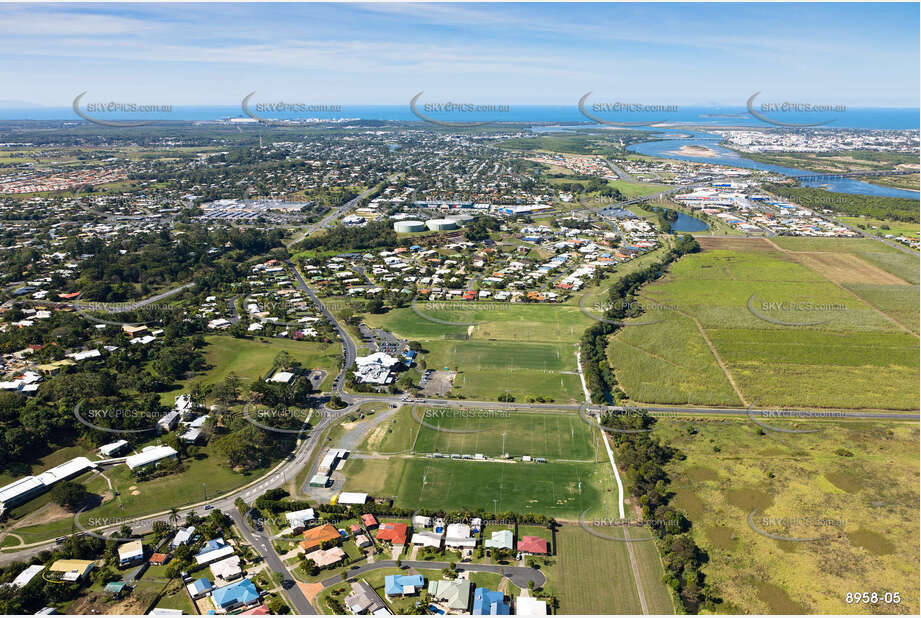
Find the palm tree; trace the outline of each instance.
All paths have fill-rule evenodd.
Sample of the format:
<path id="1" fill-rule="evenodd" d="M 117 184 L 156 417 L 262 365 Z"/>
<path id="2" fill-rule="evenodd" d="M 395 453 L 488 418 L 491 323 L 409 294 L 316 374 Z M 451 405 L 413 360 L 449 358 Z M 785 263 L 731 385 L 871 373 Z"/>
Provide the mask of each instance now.
<path id="1" fill-rule="evenodd" d="M 169 514 L 168 519 L 171 525 L 175 528 L 177 527 L 177 524 L 180 518 L 178 511 L 176 507 L 171 507 Z"/>

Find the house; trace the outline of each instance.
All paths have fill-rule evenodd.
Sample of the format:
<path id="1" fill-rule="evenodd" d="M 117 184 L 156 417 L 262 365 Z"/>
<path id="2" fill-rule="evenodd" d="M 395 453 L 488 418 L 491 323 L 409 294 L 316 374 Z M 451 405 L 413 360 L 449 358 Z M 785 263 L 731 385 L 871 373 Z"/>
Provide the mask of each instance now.
<path id="1" fill-rule="evenodd" d="M 517 548 L 519 552 L 530 554 L 546 555 L 548 552 L 548 545 L 546 540 L 540 537 L 532 536 L 524 536 L 519 540 Z"/>
<path id="2" fill-rule="evenodd" d="M 527 615 L 532 616 L 547 615 L 547 606 L 546 602 L 529 596 L 520 596 L 516 598 L 515 607 L 515 615 Z"/>
<path id="3" fill-rule="evenodd" d="M 167 608 L 154 608 L 147 614 L 153 616 L 179 616 L 183 615 L 182 610 Z"/>
<path id="4" fill-rule="evenodd" d="M 157 421 L 157 427 L 159 432 L 167 433 L 176 427 L 180 418 L 180 413 L 175 410 L 171 410 Z"/>
<path id="5" fill-rule="evenodd" d="M 351 583 L 351 592 L 345 599 L 345 604 L 349 610 L 356 615 L 388 615 L 391 613 L 383 599 L 379 595 L 364 579 Z"/>
<path id="6" fill-rule="evenodd" d="M 151 446 L 143 448 L 141 452 L 137 454 L 128 456 L 124 459 L 126 464 L 132 471 L 142 470 L 150 466 L 157 467 L 160 461 L 170 458 L 176 458 L 178 454 L 176 450 L 169 446 L 165 445 Z"/>
<path id="7" fill-rule="evenodd" d="M 471 535 L 470 526 L 460 523 L 455 523 L 447 525 L 447 531 L 445 541 L 446 547 L 453 547 L 472 548 L 476 546 L 476 540 Z"/>
<path id="8" fill-rule="evenodd" d="M 234 548 L 226 543 L 222 538 L 208 540 L 202 549 L 195 557 L 197 565 L 206 565 L 228 557 L 234 555 Z"/>
<path id="9" fill-rule="evenodd" d="M 124 593 L 127 586 L 127 583 L 123 581 L 119 581 L 117 582 L 113 581 L 106 584 L 104 588 L 104 593 L 115 599 L 121 598 Z"/>
<path id="10" fill-rule="evenodd" d="M 407 532 L 408 526 L 404 523 L 384 523 L 378 529 L 376 537 L 378 541 L 387 541 L 394 545 L 405 545 L 407 538 Z"/>
<path id="11" fill-rule="evenodd" d="M 144 550 L 141 539 L 122 544 L 118 547 L 119 567 L 125 567 L 144 561 Z"/>
<path id="12" fill-rule="evenodd" d="M 389 598 L 392 596 L 400 596 L 415 595 L 425 584 L 424 577 L 419 573 L 414 575 L 387 575 L 385 578 L 385 595 Z"/>
<path id="13" fill-rule="evenodd" d="M 271 613 L 267 606 L 263 604 L 242 612 L 238 615 L 271 615 Z"/>
<path id="14" fill-rule="evenodd" d="M 211 596 L 213 605 L 217 610 L 225 612 L 250 605 L 259 601 L 260 597 L 255 585 L 247 578 L 230 585 L 214 589 Z"/>
<path id="15" fill-rule="evenodd" d="M 432 599 L 441 604 L 448 609 L 459 612 L 467 612 L 470 605 L 470 600 L 472 585 L 470 581 L 465 579 L 457 579 L 453 580 L 448 580 L 430 581 L 427 590 Z"/>
<path id="16" fill-rule="evenodd" d="M 506 549 L 514 549 L 514 535 L 512 531 L 508 530 L 492 531 L 491 538 L 485 539 L 484 544 L 485 548 Z"/>
<path id="17" fill-rule="evenodd" d="M 371 545 L 371 541 L 365 534 L 361 534 L 356 535 L 354 540 L 357 547 L 362 548 L 367 547 Z"/>
<path id="18" fill-rule="evenodd" d="M 310 508 L 301 510 L 285 513 L 285 517 L 288 524 L 295 533 L 301 532 L 305 528 L 307 523 L 313 521 L 315 518 L 315 514 L 314 509 Z"/>
<path id="19" fill-rule="evenodd" d="M 148 561 L 150 565 L 157 566 L 166 564 L 170 560 L 170 555 L 165 553 L 153 553 Z"/>
<path id="20" fill-rule="evenodd" d="M 361 516 L 361 520 L 364 526 L 369 530 L 378 526 L 378 522 L 373 514 L 368 513 Z"/>
<path id="21" fill-rule="evenodd" d="M 16 578 L 12 581 L 10 585 L 15 588 L 20 588 L 26 585 L 39 573 L 45 569 L 44 565 L 31 565 L 18 574 Z"/>
<path id="22" fill-rule="evenodd" d="M 211 564 L 210 569 L 212 573 L 215 577 L 227 582 L 231 581 L 242 576 L 242 571 L 240 567 L 240 556 L 233 555 Z"/>
<path id="23" fill-rule="evenodd" d="M 189 594 L 194 601 L 205 596 L 213 590 L 214 586 L 208 579 L 203 577 L 196 580 L 190 583 L 186 586 Z"/>
<path id="24" fill-rule="evenodd" d="M 415 528 L 421 528 L 430 527 L 432 524 L 432 518 L 427 516 L 417 515 L 412 516 L 412 526 Z"/>
<path id="25" fill-rule="evenodd" d="M 90 560 L 62 559 L 55 562 L 47 569 L 51 579 L 57 579 L 69 582 L 77 582 L 83 580 L 89 573 L 95 565 L 94 561 Z"/>
<path id="26" fill-rule="evenodd" d="M 472 615 L 510 615 L 510 609 L 504 598 L 503 592 L 494 591 L 484 588 L 476 588 L 474 592 Z"/>
<path id="27" fill-rule="evenodd" d="M 345 552 L 339 547 L 334 547 L 327 550 L 319 549 L 305 555 L 305 559 L 312 560 L 318 567 L 323 568 L 336 564 L 342 561 L 346 556 Z"/>
<path id="28" fill-rule="evenodd" d="M 423 531 L 415 532 L 412 537 L 411 542 L 414 545 L 428 547 L 440 548 L 442 539 L 441 534 L 429 531 Z"/>
<path id="29" fill-rule="evenodd" d="M 181 528 L 174 537 L 171 543 L 171 548 L 176 549 L 181 545 L 189 542 L 195 531 L 195 526 L 190 526 L 185 528 Z"/>
<path id="30" fill-rule="evenodd" d="M 326 523 L 303 532 L 304 540 L 299 543 L 300 547 L 305 551 L 311 550 L 320 546 L 324 543 L 330 541 L 339 541 L 341 537 L 337 529 L 330 524 Z"/>

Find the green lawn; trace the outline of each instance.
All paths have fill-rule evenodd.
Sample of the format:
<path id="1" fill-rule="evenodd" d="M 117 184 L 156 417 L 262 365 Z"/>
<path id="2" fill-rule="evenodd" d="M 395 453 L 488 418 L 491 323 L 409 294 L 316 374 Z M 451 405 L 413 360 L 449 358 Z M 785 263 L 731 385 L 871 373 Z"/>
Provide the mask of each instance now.
<path id="1" fill-rule="evenodd" d="M 332 382 L 338 369 L 341 356 L 341 345 L 337 343 L 326 344 L 317 342 L 297 341 L 289 339 L 256 337 L 251 339 L 240 339 L 224 335 L 212 335 L 206 337 L 207 346 L 204 351 L 206 362 L 212 367 L 204 373 L 183 382 L 180 388 L 161 394 L 161 400 L 167 405 L 172 405 L 174 398 L 194 382 L 200 382 L 205 385 L 221 382 L 231 371 L 242 379 L 244 384 L 263 377 L 271 370 L 275 357 L 284 350 L 305 369 L 323 369 L 327 371 L 327 377 L 323 385 L 324 389 Z"/>
<path id="2" fill-rule="evenodd" d="M 87 528 L 92 527 L 89 520 L 96 520 L 101 524 L 109 520 L 116 522 L 125 518 L 130 518 L 202 501 L 205 496 L 212 498 L 220 493 L 225 493 L 256 479 L 265 473 L 265 469 L 257 470 L 245 475 L 233 471 L 226 467 L 219 456 L 209 453 L 206 447 L 198 451 L 200 459 L 189 457 L 185 458 L 186 471 L 147 481 L 137 481 L 125 465 L 116 466 L 106 473 L 120 495 L 112 498 L 95 508 L 83 512 L 80 516 L 80 522 Z M 15 531 L 28 543 L 71 533 L 74 525 L 73 517 L 67 518 L 39 525 L 20 528 Z"/>

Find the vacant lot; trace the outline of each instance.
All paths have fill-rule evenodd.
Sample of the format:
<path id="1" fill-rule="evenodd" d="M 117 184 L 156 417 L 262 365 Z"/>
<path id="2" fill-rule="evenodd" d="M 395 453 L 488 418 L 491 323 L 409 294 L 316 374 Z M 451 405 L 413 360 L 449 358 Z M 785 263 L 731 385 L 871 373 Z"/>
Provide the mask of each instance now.
<path id="1" fill-rule="evenodd" d="M 909 283 L 865 261 L 855 254 L 823 252 L 801 252 L 795 254 L 796 258 L 808 267 L 836 283 L 849 283 L 891 285 L 909 285 Z"/>
<path id="2" fill-rule="evenodd" d="M 917 324 L 917 286 L 850 283 L 843 287 L 801 263 L 782 245 L 797 240 L 809 241 L 792 245 L 835 258 L 844 264 L 859 258 L 866 268 L 905 281 L 911 256 L 879 249 L 880 242 L 855 240 L 853 246 L 838 238 L 825 245 L 813 239 L 782 238 L 776 247 L 764 240 L 718 239 L 723 249 L 710 249 L 681 258 L 664 278 L 642 289 L 641 299 L 672 310 L 649 312 L 633 322 L 640 323 L 657 317 L 658 323 L 622 328 L 612 339 L 608 355 L 625 392 L 635 401 L 660 403 L 739 404 L 854 408 L 917 409 L 918 338 L 901 326 L 914 311 L 913 324 Z M 734 382 L 740 393 L 729 387 Z"/>
<path id="3" fill-rule="evenodd" d="M 275 357 L 282 351 L 287 352 L 292 360 L 299 362 L 304 369 L 321 369 L 327 372 L 324 388 L 331 383 L 337 372 L 341 355 L 341 345 L 337 343 L 328 344 L 316 342 L 297 341 L 289 339 L 256 337 L 251 339 L 241 339 L 228 336 L 217 335 L 206 337 L 207 346 L 204 351 L 206 361 L 212 367 L 204 373 L 182 383 L 182 388 L 161 395 L 161 399 L 165 405 L 172 405 L 174 398 L 191 384 L 197 382 L 208 385 L 220 382 L 230 373 L 234 373 L 246 384 L 265 376 L 272 367 Z"/>
<path id="4" fill-rule="evenodd" d="M 590 534 L 577 525 L 563 525 L 556 531 L 557 551 L 552 560 L 555 564 L 544 569 L 548 577 L 547 588 L 555 591 L 560 601 L 559 614 L 643 614 L 626 543 L 604 540 Z M 670 592 L 662 582 L 663 571 L 655 545 L 651 542 L 632 542 L 647 608 L 650 614 L 674 614 Z"/>
<path id="5" fill-rule="evenodd" d="M 688 458 L 670 465 L 671 485 L 677 492 L 674 504 L 688 514 L 696 542 L 710 555 L 706 578 L 724 600 L 721 613 L 854 613 L 844 600 L 846 591 L 900 591 L 902 604 L 861 608 L 861 613 L 918 613 L 919 430 L 916 423 L 846 421 L 842 419 L 792 421 L 760 416 L 756 422 L 734 419 L 659 419 L 653 435 L 682 451 Z M 790 540 L 776 540 L 765 535 L 772 534 Z"/>

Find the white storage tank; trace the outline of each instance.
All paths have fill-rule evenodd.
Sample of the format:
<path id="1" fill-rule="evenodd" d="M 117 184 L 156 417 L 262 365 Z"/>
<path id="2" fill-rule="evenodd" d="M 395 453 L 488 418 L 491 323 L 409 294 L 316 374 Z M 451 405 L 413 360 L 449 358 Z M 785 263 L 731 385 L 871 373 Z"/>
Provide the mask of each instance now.
<path id="1" fill-rule="evenodd" d="M 459 226 L 456 221 L 449 219 L 431 219 L 425 223 L 429 230 L 434 231 L 446 231 L 457 230 Z"/>
<path id="2" fill-rule="evenodd" d="M 446 219 L 454 221 L 460 226 L 462 227 L 474 220 L 474 217 L 470 215 L 451 215 L 446 217 Z"/>
<path id="3" fill-rule="evenodd" d="M 424 222 L 417 220 L 405 220 L 403 221 L 398 221 L 394 223 L 394 230 L 398 233 L 403 233 L 422 232 L 426 230 L 426 225 Z"/>

